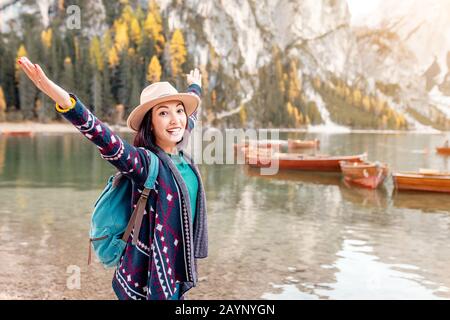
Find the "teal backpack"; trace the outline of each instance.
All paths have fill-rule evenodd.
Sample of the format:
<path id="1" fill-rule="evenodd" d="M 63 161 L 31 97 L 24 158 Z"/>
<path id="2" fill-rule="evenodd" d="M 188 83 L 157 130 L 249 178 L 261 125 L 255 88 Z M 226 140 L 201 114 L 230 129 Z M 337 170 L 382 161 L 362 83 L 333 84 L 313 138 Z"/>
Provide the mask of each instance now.
<path id="1" fill-rule="evenodd" d="M 144 188 L 133 212 L 131 214 L 132 181 L 123 175 L 117 184 L 114 180 L 117 178 L 118 174 L 113 175 L 109 178 L 106 186 L 94 205 L 94 209 L 91 220 L 88 265 L 91 263 L 91 248 L 93 247 L 95 254 L 103 265 L 108 268 L 117 266 L 126 246 L 127 242 L 132 230 L 134 229 L 132 244 L 136 245 L 148 197 L 150 192 L 154 187 L 159 171 L 159 162 L 157 157 L 154 153 L 150 152 L 150 162 L 149 173 L 145 183 Z"/>

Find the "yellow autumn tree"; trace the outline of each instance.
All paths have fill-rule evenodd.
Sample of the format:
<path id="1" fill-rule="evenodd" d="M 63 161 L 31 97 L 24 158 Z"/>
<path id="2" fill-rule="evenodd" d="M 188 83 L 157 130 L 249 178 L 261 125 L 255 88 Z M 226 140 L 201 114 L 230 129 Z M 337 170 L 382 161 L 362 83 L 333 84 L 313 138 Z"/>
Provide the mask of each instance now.
<path id="1" fill-rule="evenodd" d="M 17 52 L 17 58 L 24 57 L 22 56 L 27 56 L 28 54 L 24 45 L 23 44 L 21 45 L 20 46 Z"/>
<path id="2" fill-rule="evenodd" d="M 241 124 L 244 125 L 247 123 L 247 114 L 246 110 L 245 105 L 241 105 L 239 113 Z"/>
<path id="3" fill-rule="evenodd" d="M 136 50 L 135 49 L 131 47 L 132 48 L 128 48 L 127 53 L 130 58 L 134 58 L 136 54 Z"/>
<path id="4" fill-rule="evenodd" d="M 280 92 L 284 93 L 286 89 L 285 86 L 285 80 L 284 82 L 285 76 L 283 70 L 283 65 L 282 65 L 280 49 L 276 46 L 273 46 L 272 49 L 273 65 L 274 63 L 276 78 L 278 83 L 277 84 L 280 91 Z"/>
<path id="5" fill-rule="evenodd" d="M 129 46 L 128 27 L 126 23 L 122 20 L 119 20 L 114 23 L 115 33 L 115 46 L 118 52 L 120 52 L 123 50 L 128 48 Z"/>
<path id="6" fill-rule="evenodd" d="M 2 87 L 0 85 L 0 122 L 6 121 L 6 103 Z"/>
<path id="7" fill-rule="evenodd" d="M 295 126 L 299 126 L 303 121 L 303 117 L 296 107 L 295 107 L 290 103 L 292 102 L 287 102 L 286 107 L 286 108 L 290 117 L 293 121 Z"/>
<path id="8" fill-rule="evenodd" d="M 370 111 L 370 98 L 371 97 L 364 95 L 362 99 L 362 104 L 365 111 Z"/>
<path id="9" fill-rule="evenodd" d="M 288 97 L 289 101 L 294 101 L 300 97 L 301 87 L 301 83 L 298 77 L 298 71 L 297 64 L 295 60 L 294 60 L 290 62 L 289 80 L 289 84 Z"/>
<path id="10" fill-rule="evenodd" d="M 130 34 L 132 42 L 138 45 L 139 46 L 142 42 L 142 34 L 140 25 L 138 19 L 135 17 L 133 17 L 130 23 Z"/>
<path id="11" fill-rule="evenodd" d="M 162 68 L 160 63 L 159 60 L 156 55 L 154 55 L 149 63 L 146 77 L 149 82 L 151 83 L 160 81 L 162 72 Z"/>
<path id="12" fill-rule="evenodd" d="M 116 49 L 113 45 L 108 52 L 108 60 L 109 64 L 111 67 L 115 67 L 119 62 L 119 57 Z"/>
<path id="13" fill-rule="evenodd" d="M 51 47 L 52 39 L 52 29 L 50 28 L 46 30 L 43 30 L 41 33 L 41 40 L 45 48 L 47 48 L 47 49 Z"/>
<path id="14" fill-rule="evenodd" d="M 77 36 L 75 36 L 73 41 L 74 41 L 75 60 L 78 61 L 80 60 L 80 45 L 79 40 Z"/>
<path id="15" fill-rule="evenodd" d="M 164 48 L 166 42 L 163 33 L 162 19 L 160 14 L 160 10 L 155 0 L 150 0 L 148 6 L 148 11 L 147 16 L 144 23 L 144 29 L 147 34 L 149 34 L 150 38 L 153 40 L 157 54 L 160 55 Z"/>
<path id="16" fill-rule="evenodd" d="M 172 74 L 175 78 L 180 75 L 182 71 L 182 66 L 186 61 L 187 52 L 186 50 L 184 38 L 182 33 L 180 29 L 175 29 L 174 33 L 170 42 L 169 53 L 170 53 L 171 61 Z"/>
<path id="17" fill-rule="evenodd" d="M 100 71 L 102 71 L 104 67 L 103 53 L 100 42 L 99 38 L 96 36 L 92 38 L 92 39 L 89 50 L 90 58 L 91 63 Z"/>
<path id="18" fill-rule="evenodd" d="M 121 16 L 122 22 L 127 23 L 125 24 L 130 24 L 132 20 L 134 17 L 134 13 L 132 8 L 128 3 L 123 7 Z"/>
<path id="19" fill-rule="evenodd" d="M 362 96 L 361 91 L 357 88 L 355 88 L 353 92 L 353 102 L 355 107 L 360 107 L 362 102 Z"/>

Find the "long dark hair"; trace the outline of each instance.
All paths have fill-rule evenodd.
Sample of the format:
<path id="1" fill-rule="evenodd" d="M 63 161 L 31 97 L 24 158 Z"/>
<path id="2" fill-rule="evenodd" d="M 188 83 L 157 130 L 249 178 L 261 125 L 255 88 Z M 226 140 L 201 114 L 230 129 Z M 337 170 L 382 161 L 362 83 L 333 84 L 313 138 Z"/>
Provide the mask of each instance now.
<path id="1" fill-rule="evenodd" d="M 138 131 L 135 136 L 134 138 L 133 145 L 136 147 L 142 147 L 150 149 L 154 146 L 155 142 L 155 138 L 152 130 L 152 109 L 150 109 L 145 115 L 142 121 Z"/>
<path id="2" fill-rule="evenodd" d="M 148 149 L 153 150 L 155 145 L 155 139 L 152 129 L 151 131 L 152 125 L 152 110 L 149 110 L 145 115 L 137 132 L 134 138 L 133 146 L 138 147 L 143 147 Z M 113 182 L 113 187 L 117 186 L 125 175 L 119 170 L 115 175 Z"/>

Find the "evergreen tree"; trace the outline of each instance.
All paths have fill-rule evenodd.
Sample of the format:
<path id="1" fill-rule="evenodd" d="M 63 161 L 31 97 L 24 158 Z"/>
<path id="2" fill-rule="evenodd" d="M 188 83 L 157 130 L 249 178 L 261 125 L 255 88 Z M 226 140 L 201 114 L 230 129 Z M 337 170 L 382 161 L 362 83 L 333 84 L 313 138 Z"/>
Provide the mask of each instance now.
<path id="1" fill-rule="evenodd" d="M 64 67 L 61 80 L 61 85 L 65 90 L 70 92 L 74 90 L 75 85 L 74 78 L 74 69 L 72 63 L 72 61 L 70 57 L 66 57 L 64 61 Z"/>
<path id="2" fill-rule="evenodd" d="M 18 85 L 19 96 L 20 108 L 24 120 L 31 120 L 35 117 L 34 112 L 35 101 L 36 91 L 35 86 L 30 85 L 30 81 L 26 75 L 17 68 L 16 73 L 16 77 Z M 29 55 L 28 54 L 24 46 L 25 45 L 21 45 L 17 53 L 17 58 Z"/>
<path id="3" fill-rule="evenodd" d="M 124 105 L 125 109 L 125 113 L 128 114 L 130 107 L 129 102 L 131 83 L 131 76 L 130 63 L 129 58 L 125 51 L 120 54 L 119 63 L 114 69 L 113 79 L 112 84 L 112 91 L 115 98 L 118 104 Z"/>
<path id="4" fill-rule="evenodd" d="M 74 70 L 76 70 L 74 78 L 77 85 L 76 91 L 79 98 L 85 103 L 88 108 L 92 109 L 93 100 L 92 87 L 93 73 L 93 69 L 90 61 L 89 47 L 88 43 L 85 39 L 81 39 L 75 43 L 80 47 L 78 51 L 76 46 L 76 51 L 75 55 L 76 59 L 73 64 Z M 74 90 L 73 87 L 67 89 L 70 90 Z"/>
<path id="5" fill-rule="evenodd" d="M 103 68 L 102 87 L 102 91 L 103 95 L 102 100 L 101 113 L 104 115 L 105 119 L 109 119 L 111 121 L 113 110 L 116 104 L 115 103 L 113 95 L 112 95 L 110 79 L 111 81 L 111 74 L 110 70 L 112 70 L 108 67 Z"/>
<path id="6" fill-rule="evenodd" d="M 99 71 L 103 71 L 104 65 L 104 61 L 103 57 L 104 55 L 100 42 L 99 38 L 95 36 L 96 37 L 93 37 L 90 44 L 90 48 L 89 52 L 91 64 L 93 65 L 93 67 Z"/>

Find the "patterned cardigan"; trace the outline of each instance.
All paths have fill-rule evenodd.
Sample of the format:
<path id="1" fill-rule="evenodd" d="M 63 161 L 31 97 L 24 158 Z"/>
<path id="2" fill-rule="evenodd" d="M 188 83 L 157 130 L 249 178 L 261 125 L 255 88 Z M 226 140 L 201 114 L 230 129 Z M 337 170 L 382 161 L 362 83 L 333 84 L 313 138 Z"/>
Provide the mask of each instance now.
<path id="1" fill-rule="evenodd" d="M 152 146 L 152 150 L 132 146 L 116 134 L 89 111 L 75 95 L 71 94 L 72 108 L 65 110 L 56 105 L 57 111 L 77 128 L 87 139 L 95 144 L 99 150 L 101 157 L 113 165 L 122 173 L 131 179 L 133 187 L 130 206 L 135 207 L 147 176 L 150 160 L 150 152 L 154 152 L 159 157 L 159 171 L 155 189 L 150 192 L 136 247 L 131 244 L 133 232 L 128 240 L 125 251 L 115 272 L 112 283 L 113 289 L 120 300 L 168 300 L 174 295 L 177 281 L 181 284 L 179 295 L 183 300 L 183 294 L 196 285 L 198 280 L 196 259 L 207 257 L 208 243 L 205 194 L 200 174 L 192 160 L 183 153 L 198 179 L 199 187 L 197 199 L 195 221 L 191 221 L 192 217 L 188 190 L 178 170 L 168 155 L 157 146 Z M 196 112 L 188 118 L 188 126 L 182 141 L 186 141 L 196 122 Z M 187 91 L 200 96 L 201 88 L 195 84 L 190 86 Z"/>

